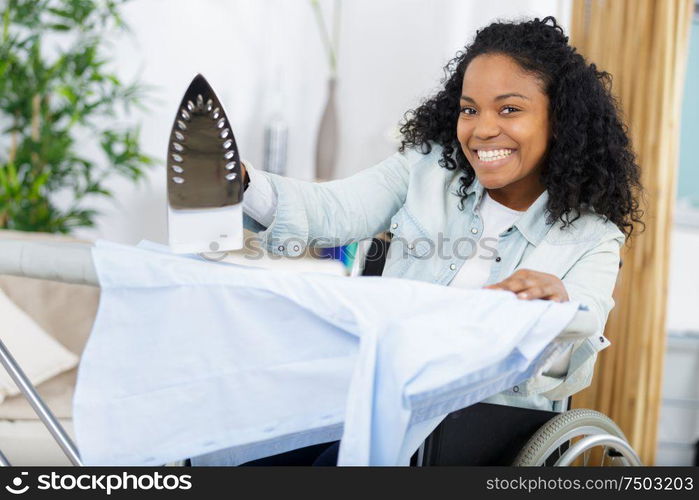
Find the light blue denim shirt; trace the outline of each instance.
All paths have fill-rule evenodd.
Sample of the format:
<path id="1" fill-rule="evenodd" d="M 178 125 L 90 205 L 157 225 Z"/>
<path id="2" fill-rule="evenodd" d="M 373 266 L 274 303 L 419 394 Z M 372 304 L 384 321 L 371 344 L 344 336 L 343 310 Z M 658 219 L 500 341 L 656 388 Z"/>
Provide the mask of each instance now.
<path id="1" fill-rule="evenodd" d="M 433 146 L 432 152 L 426 155 L 412 149 L 395 155 L 346 179 L 322 183 L 307 182 L 258 171 L 269 179 L 277 196 L 277 207 L 272 224 L 266 228 L 247 215 L 243 217 L 245 227 L 257 233 L 261 245 L 272 253 L 293 257 L 301 255 L 308 246 L 337 246 L 368 238 L 387 230 L 394 236 L 382 275 L 448 285 L 471 253 L 463 249 L 473 244 L 485 244 L 479 239 L 483 229 L 483 221 L 477 208 L 485 190 L 476 178 L 467 191 L 467 197 L 461 210 L 459 193 L 461 172 L 440 167 L 441 147 Z M 552 410 L 560 406 L 556 403 L 590 385 L 597 352 L 610 344 L 602 335 L 608 315 L 614 304 L 612 296 L 619 268 L 620 248 L 626 239 L 615 224 L 592 211 L 584 213 L 571 225 L 562 230 L 560 221 L 552 224 L 545 222 L 548 193 L 544 192 L 511 227 L 500 234 L 497 241 L 487 245 L 496 249 L 486 285 L 497 283 L 521 268 L 553 274 L 562 280 L 570 299 L 586 305 L 595 315 L 598 326 L 596 335 L 573 344 L 569 367 L 566 376 L 553 376 L 545 371 L 521 384 L 490 398 L 486 402 Z"/>

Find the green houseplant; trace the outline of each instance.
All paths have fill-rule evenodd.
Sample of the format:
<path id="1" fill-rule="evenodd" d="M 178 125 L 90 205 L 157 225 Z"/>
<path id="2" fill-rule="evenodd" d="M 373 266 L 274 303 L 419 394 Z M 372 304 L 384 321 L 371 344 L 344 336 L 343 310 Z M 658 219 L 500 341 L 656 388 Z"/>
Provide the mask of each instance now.
<path id="1" fill-rule="evenodd" d="M 128 113 L 131 105 L 138 105 L 143 97 L 144 87 L 137 83 L 125 85 L 108 67 L 108 61 L 103 54 L 108 35 L 126 27 L 119 14 L 119 7 L 127 0 L 0 0 L 2 23 L 0 48 L 0 228 L 35 231 L 68 233 L 76 227 L 94 226 L 97 211 L 88 205 L 93 199 L 113 196 L 104 182 L 112 176 L 126 176 L 135 181 L 144 177 L 146 168 L 155 162 L 140 150 L 138 127 L 119 125 L 119 114 Z M 55 199 L 59 193 L 69 200 L 68 206 L 59 206 Z"/>

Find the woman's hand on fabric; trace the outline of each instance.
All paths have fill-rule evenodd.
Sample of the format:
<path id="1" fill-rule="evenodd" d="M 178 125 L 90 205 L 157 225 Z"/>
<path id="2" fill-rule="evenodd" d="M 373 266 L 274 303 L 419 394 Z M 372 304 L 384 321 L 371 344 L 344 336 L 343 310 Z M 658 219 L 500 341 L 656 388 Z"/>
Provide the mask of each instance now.
<path id="1" fill-rule="evenodd" d="M 551 300 L 557 302 L 567 302 L 569 298 L 563 282 L 554 275 L 537 271 L 525 269 L 520 269 L 504 280 L 498 283 L 484 287 L 485 289 L 502 290 L 507 290 L 516 293 L 518 298 L 526 300 L 532 300 L 536 299 Z"/>

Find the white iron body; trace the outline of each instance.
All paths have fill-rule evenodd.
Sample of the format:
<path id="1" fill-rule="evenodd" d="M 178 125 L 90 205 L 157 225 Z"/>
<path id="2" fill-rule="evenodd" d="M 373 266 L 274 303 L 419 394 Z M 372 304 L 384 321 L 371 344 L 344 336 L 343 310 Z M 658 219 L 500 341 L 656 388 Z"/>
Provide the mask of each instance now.
<path id="1" fill-rule="evenodd" d="M 198 253 L 237 250 L 243 248 L 243 219 L 242 202 L 236 205 L 217 208 L 191 209 L 174 209 L 168 205 L 168 233 L 169 245 L 173 253 Z"/>

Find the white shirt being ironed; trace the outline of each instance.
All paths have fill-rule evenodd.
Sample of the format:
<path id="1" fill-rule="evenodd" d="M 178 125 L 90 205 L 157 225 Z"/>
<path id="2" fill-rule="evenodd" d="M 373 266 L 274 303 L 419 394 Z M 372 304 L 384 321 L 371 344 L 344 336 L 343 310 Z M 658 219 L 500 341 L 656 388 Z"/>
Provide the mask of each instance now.
<path id="1" fill-rule="evenodd" d="M 477 402 L 537 374 L 557 347 L 551 343 L 570 321 L 578 308 L 578 302 L 522 301 L 509 291 L 459 289 L 413 280 L 370 277 L 350 278 L 323 274 L 272 271 L 181 256 L 97 240 L 92 253 L 101 288 L 100 302 L 93 329 L 81 359 L 74 401 L 74 425 L 82 460 L 89 465 L 155 465 L 229 449 L 232 464 L 342 438 L 338 465 L 407 465 L 413 452 L 447 413 Z"/>

